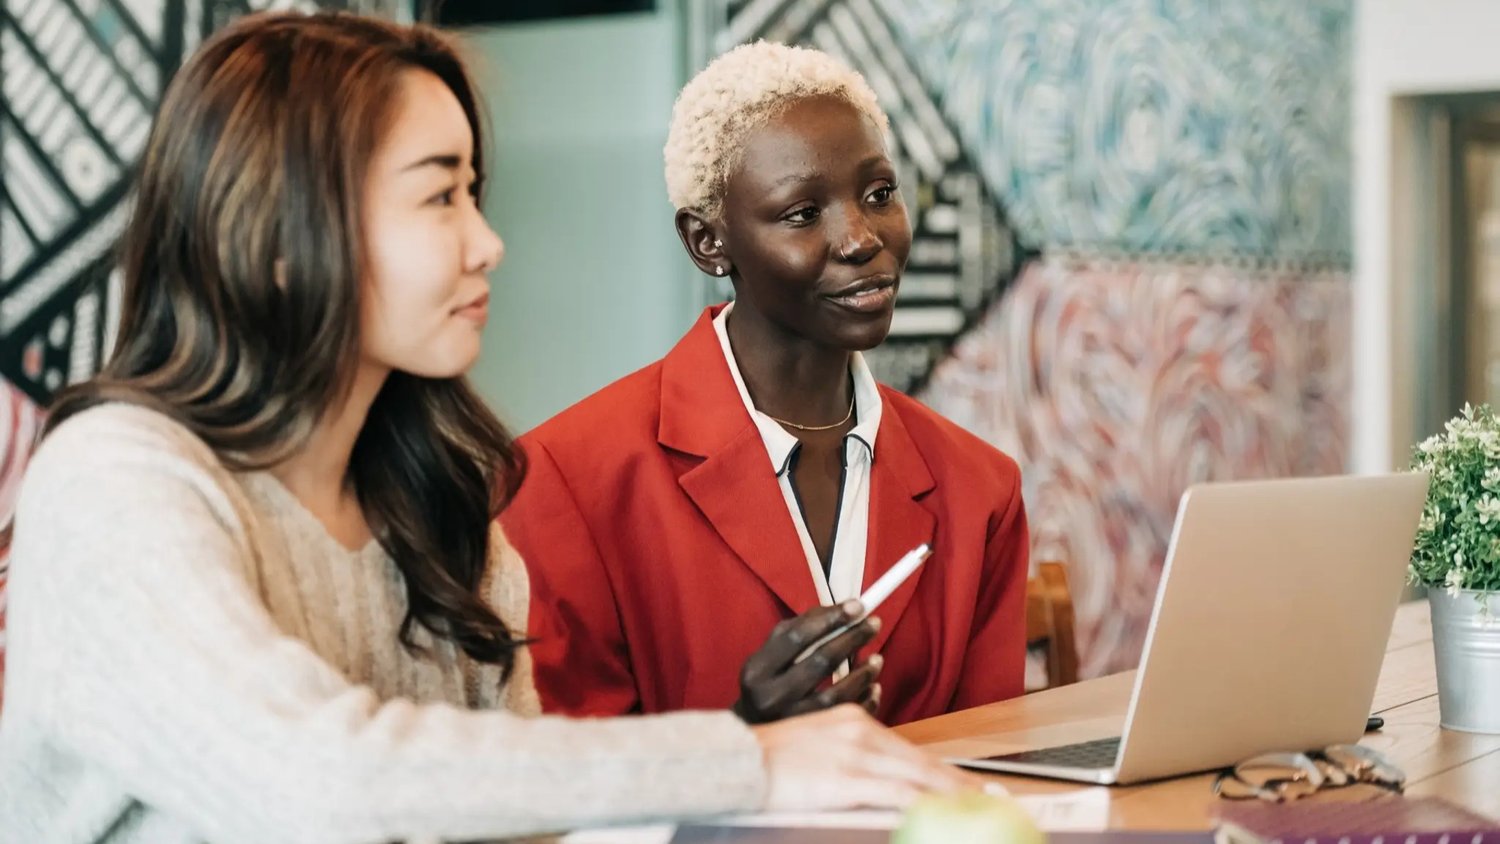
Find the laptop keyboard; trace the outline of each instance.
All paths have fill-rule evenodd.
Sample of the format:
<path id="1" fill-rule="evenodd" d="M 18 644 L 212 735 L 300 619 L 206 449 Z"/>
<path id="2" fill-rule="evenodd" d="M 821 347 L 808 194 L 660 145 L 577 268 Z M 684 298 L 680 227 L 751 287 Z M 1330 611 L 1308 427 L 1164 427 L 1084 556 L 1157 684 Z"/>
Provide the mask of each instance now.
<path id="1" fill-rule="evenodd" d="M 985 761 L 1001 761 L 1009 763 L 1035 764 L 1084 769 L 1108 769 L 1114 766 L 1118 756 L 1120 737 L 1104 739 L 987 757 Z"/>

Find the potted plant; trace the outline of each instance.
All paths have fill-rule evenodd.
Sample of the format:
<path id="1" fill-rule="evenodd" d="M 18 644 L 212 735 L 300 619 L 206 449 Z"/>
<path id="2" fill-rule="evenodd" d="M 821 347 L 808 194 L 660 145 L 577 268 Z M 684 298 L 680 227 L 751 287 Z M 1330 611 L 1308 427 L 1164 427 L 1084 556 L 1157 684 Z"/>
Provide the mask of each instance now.
<path id="1" fill-rule="evenodd" d="M 1443 728 L 1472 732 L 1500 733 L 1500 470 L 1500 420 L 1489 406 L 1465 406 L 1461 415 L 1446 423 L 1444 431 L 1424 441 L 1414 451 L 1412 469 L 1429 474 L 1430 486 L 1410 563 L 1409 579 L 1428 588 L 1439 693 L 1440 723 Z"/>

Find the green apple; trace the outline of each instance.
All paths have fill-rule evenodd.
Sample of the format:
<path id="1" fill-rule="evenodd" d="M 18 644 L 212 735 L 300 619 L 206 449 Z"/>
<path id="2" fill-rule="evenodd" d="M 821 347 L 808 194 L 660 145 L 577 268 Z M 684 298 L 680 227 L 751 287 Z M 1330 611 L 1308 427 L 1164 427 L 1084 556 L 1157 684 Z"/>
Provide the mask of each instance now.
<path id="1" fill-rule="evenodd" d="M 900 825 L 892 835 L 891 844 L 1045 844 L 1047 837 L 1018 803 L 1008 798 L 972 792 L 946 795 L 931 794 L 920 797 L 907 811 Z"/>

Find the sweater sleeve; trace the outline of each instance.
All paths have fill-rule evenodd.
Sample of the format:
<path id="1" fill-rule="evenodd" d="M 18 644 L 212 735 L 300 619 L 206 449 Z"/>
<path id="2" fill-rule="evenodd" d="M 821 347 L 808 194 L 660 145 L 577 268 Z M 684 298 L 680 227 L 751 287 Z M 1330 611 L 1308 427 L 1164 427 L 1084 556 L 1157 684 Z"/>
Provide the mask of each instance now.
<path id="1" fill-rule="evenodd" d="M 751 809 L 764 801 L 765 773 L 752 732 L 726 712 L 583 721 L 378 699 L 370 688 L 353 685 L 300 641 L 280 633 L 248 580 L 256 550 L 246 523 L 253 521 L 229 476 L 202 442 L 163 417 L 138 408 L 106 407 L 86 412 L 62 425 L 37 453 L 21 495 L 12 568 L 12 648 L 40 649 L 56 665 L 32 712 L 61 750 L 110 774 L 135 800 L 188 822 L 206 839 L 227 842 L 366 842 L 418 837 L 479 838 L 526 834 L 592 824 Z"/>

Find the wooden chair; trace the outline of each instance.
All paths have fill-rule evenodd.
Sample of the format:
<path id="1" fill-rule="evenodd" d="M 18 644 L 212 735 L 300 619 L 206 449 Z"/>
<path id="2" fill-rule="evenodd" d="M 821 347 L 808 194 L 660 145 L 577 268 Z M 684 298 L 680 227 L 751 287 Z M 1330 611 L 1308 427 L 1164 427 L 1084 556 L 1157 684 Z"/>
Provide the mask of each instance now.
<path id="1" fill-rule="evenodd" d="M 1074 612 L 1065 565 L 1059 562 L 1045 561 L 1038 564 L 1036 574 L 1028 580 L 1026 612 L 1028 650 L 1045 646 L 1047 682 L 1048 688 L 1070 684 L 1078 681 L 1078 659 L 1074 629 Z"/>

